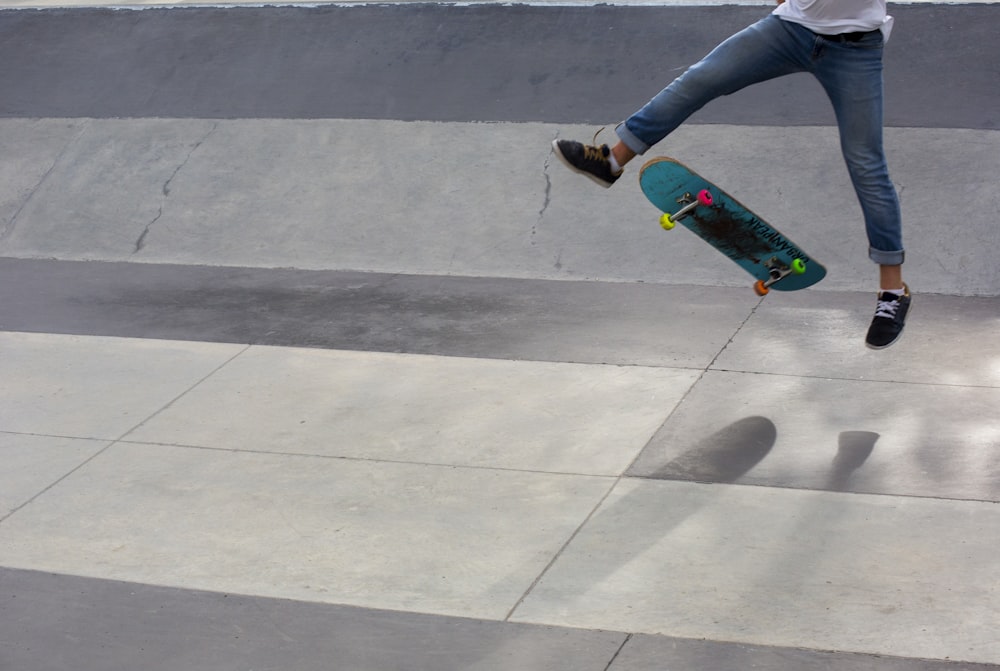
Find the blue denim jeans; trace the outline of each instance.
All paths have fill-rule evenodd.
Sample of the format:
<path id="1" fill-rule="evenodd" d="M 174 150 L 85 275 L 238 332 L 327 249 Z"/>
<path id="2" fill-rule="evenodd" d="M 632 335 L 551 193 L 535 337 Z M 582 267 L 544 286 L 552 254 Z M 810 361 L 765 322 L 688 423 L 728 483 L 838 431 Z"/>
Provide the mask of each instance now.
<path id="1" fill-rule="evenodd" d="M 815 76 L 830 98 L 838 124 L 842 152 L 864 215 L 872 261 L 884 265 L 899 265 L 904 259 L 899 201 L 889 175 L 883 147 L 882 34 L 876 30 L 857 41 L 836 41 L 819 36 L 804 27 L 771 15 L 729 38 L 663 90 L 616 129 L 618 136 L 633 151 L 642 154 L 678 127 L 692 114 L 717 97 L 731 94 L 749 85 L 792 73 L 807 72 Z"/>

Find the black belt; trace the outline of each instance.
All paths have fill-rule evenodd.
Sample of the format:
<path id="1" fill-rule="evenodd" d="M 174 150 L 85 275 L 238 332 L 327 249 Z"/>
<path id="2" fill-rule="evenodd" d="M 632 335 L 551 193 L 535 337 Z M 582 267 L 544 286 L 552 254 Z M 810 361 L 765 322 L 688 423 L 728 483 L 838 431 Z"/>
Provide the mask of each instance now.
<path id="1" fill-rule="evenodd" d="M 880 31 L 877 29 L 872 31 L 856 32 L 845 33 L 833 35 L 818 34 L 822 38 L 830 41 L 841 42 L 857 42 L 865 38 L 867 36 Z"/>

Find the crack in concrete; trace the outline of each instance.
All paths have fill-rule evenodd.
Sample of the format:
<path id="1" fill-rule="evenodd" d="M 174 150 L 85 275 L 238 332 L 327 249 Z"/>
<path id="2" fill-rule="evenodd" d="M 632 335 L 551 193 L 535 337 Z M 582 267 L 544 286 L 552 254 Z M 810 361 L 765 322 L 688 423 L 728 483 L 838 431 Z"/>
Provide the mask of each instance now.
<path id="1" fill-rule="evenodd" d="M 550 153 L 546 158 L 543 169 L 543 174 L 545 178 L 545 182 L 544 199 L 543 204 L 538 214 L 540 220 L 545 214 L 551 202 L 551 194 L 552 184 L 551 177 L 549 173 L 549 169 L 551 164 L 551 158 L 552 154 Z"/>
<path id="2" fill-rule="evenodd" d="M 145 227 L 136 241 L 133 255 L 137 254 L 145 248 L 146 244 L 146 240 L 152 228 L 163 216 L 166 199 L 170 196 L 172 183 L 180 172 L 188 163 L 194 154 L 208 139 L 218 128 L 218 123 L 214 123 L 207 133 L 192 146 L 183 160 L 174 170 L 167 180 L 164 183 L 161 189 L 163 200 L 158 208 L 157 214 Z"/>
<path id="3" fill-rule="evenodd" d="M 545 180 L 545 185 L 543 203 L 538 213 L 536 222 L 533 226 L 530 233 L 531 239 L 530 244 L 535 245 L 534 238 L 541 223 L 551 203 L 552 180 L 549 171 L 551 164 L 552 153 L 550 152 L 546 157 L 543 166 L 543 176 Z"/>
<path id="4" fill-rule="evenodd" d="M 163 212 L 163 205 L 159 206 L 157 214 L 146 226 L 136 242 L 133 254 L 140 252 L 145 246 L 145 240 L 149 233 L 151 228 L 155 225 L 162 216 Z"/>
<path id="5" fill-rule="evenodd" d="M 29 204 L 33 201 L 36 194 L 52 173 L 60 163 L 68 151 L 70 147 L 76 143 L 84 133 L 89 125 L 88 121 L 83 121 L 80 125 L 79 131 L 71 138 L 67 141 L 49 167 L 37 182 L 31 189 L 9 220 L 5 223 L 0 231 L 0 241 L 7 240 L 14 231 L 17 225 L 19 217 Z"/>

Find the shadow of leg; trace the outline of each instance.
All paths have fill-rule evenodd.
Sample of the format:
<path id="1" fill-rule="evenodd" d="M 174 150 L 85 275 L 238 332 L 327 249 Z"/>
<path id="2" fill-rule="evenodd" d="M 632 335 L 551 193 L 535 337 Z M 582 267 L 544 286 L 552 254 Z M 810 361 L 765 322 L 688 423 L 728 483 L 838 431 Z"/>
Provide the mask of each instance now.
<path id="1" fill-rule="evenodd" d="M 864 464 L 873 451 L 875 444 L 880 437 L 878 433 L 862 431 L 844 431 L 839 436 L 838 452 L 833 462 L 832 469 L 828 483 L 828 488 L 835 491 L 845 491 L 848 482 L 853 473 Z"/>

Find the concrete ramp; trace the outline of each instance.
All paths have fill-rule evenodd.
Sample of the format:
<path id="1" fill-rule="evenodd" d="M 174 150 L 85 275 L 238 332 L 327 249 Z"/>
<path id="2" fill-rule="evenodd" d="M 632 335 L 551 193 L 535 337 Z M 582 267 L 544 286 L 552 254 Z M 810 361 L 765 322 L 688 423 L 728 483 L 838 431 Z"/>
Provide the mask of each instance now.
<path id="1" fill-rule="evenodd" d="M 557 137 L 590 138 L 591 126 L 528 123 L 455 123 L 354 120 L 0 119 L 0 254 L 15 257 L 270 267 L 730 286 L 749 284 L 749 278 L 715 251 L 682 229 L 666 234 L 657 224 L 658 214 L 637 189 L 637 160 L 621 183 L 606 191 L 569 172 L 550 155 L 550 141 Z M 757 127 L 696 124 L 678 131 L 665 148 L 711 178 L 794 239 L 831 271 L 818 290 L 870 290 L 874 279 L 860 212 L 839 153 L 836 131 L 828 127 Z M 1000 238 L 996 218 L 1000 203 L 994 175 L 1000 174 L 1000 131 L 891 128 L 887 131 L 890 163 L 903 206 L 909 284 L 923 292 L 963 295 L 1000 295 L 1000 265 L 993 260 Z"/>

